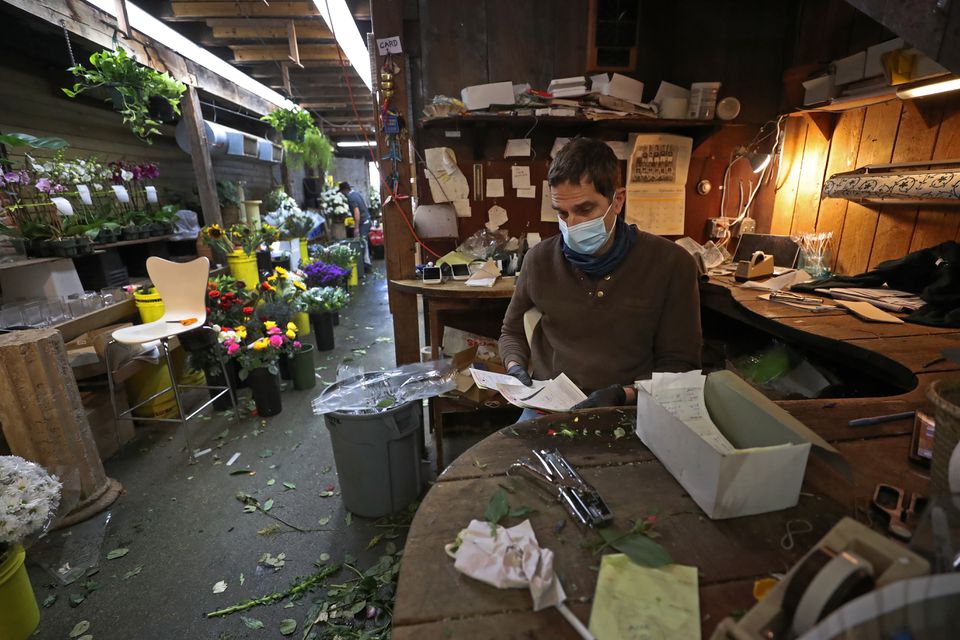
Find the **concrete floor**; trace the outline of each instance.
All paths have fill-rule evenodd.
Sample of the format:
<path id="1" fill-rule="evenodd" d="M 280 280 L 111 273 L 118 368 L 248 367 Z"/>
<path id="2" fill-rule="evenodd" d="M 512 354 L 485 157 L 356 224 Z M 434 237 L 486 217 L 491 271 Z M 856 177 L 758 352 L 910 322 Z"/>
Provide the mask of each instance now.
<path id="1" fill-rule="evenodd" d="M 264 629 L 249 630 L 237 614 L 208 620 L 204 613 L 247 599 L 286 589 L 296 578 L 313 574 L 315 562 L 326 552 L 335 563 L 348 553 L 358 557 L 361 568 L 373 563 L 384 550 L 384 542 L 367 552 L 368 541 L 383 529 L 358 516 L 348 525 L 340 496 L 320 497 L 329 485 L 339 488 L 328 432 L 321 418 L 313 415 L 309 404 L 323 386 L 318 379 L 318 389 L 305 391 L 284 390 L 282 413 L 270 419 L 246 418 L 238 424 L 215 412 L 188 425 L 193 448 L 215 450 L 189 465 L 182 432 L 172 426 L 138 426 L 136 439 L 105 464 L 108 475 L 122 482 L 125 492 L 109 510 L 109 521 L 104 528 L 105 515 L 48 537 L 46 548 L 37 547 L 28 554 L 30 576 L 40 603 L 53 594 L 57 601 L 41 611 L 41 623 L 35 638 L 65 639 L 79 621 L 90 621 L 89 632 L 97 640 L 279 638 L 279 621 L 289 617 L 298 620 L 297 639 L 312 598 L 308 596 L 286 609 L 282 603 L 257 608 L 243 614 L 263 621 Z M 376 272 L 368 276 L 336 327 L 336 350 L 315 355 L 323 380 L 334 381 L 338 363 L 352 357 L 369 371 L 394 366 L 394 344 L 376 338 L 393 338 L 382 261 L 377 261 Z M 57 566 L 67 561 L 76 565 L 85 553 L 97 562 L 98 572 L 64 586 L 36 561 L 45 559 Z M 281 526 L 281 533 L 263 536 L 257 532 L 277 522 L 261 512 L 245 513 L 236 492 L 247 492 L 262 502 L 275 500 L 271 513 L 302 529 L 321 529 L 303 534 Z M 277 573 L 257 566 L 262 554 L 286 554 L 285 565 Z M 82 594 L 84 581 L 92 579 L 96 587 L 77 607 L 70 607 L 70 594 Z M 127 555 L 110 561 L 106 555 L 116 548 L 129 548 Z M 229 471 L 249 466 L 256 475 L 230 475 Z M 221 580 L 228 584 L 225 592 L 214 595 L 213 586 Z M 232 467 L 224 464 L 236 451 L 242 454 Z M 353 354 L 352 349 L 367 349 L 364 356 Z M 294 483 L 295 489 L 284 488 L 283 482 Z M 402 549 L 403 536 L 393 541 Z M 98 542 L 97 529 L 105 533 Z M 319 520 L 331 518 L 324 527 Z"/>

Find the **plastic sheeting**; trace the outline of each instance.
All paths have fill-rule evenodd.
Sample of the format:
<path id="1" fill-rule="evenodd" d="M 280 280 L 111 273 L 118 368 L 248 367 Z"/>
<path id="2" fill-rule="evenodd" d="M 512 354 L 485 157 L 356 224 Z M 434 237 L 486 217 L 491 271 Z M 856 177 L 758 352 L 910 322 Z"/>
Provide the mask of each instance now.
<path id="1" fill-rule="evenodd" d="M 451 359 L 405 365 L 391 370 L 361 374 L 338 381 L 323 391 L 312 403 L 313 414 L 320 415 L 332 412 L 373 412 L 390 409 L 408 402 L 436 396 L 454 389 L 457 371 Z"/>

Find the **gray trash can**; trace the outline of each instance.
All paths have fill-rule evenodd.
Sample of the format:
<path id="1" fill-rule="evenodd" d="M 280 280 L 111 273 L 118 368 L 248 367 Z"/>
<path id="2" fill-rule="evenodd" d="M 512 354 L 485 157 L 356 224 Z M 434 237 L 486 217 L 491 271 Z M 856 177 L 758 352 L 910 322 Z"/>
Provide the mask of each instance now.
<path id="1" fill-rule="evenodd" d="M 325 422 L 329 431 L 344 504 L 347 509 L 356 515 L 374 518 L 391 514 L 403 509 L 418 498 L 423 487 L 421 460 L 422 451 L 418 430 L 422 428 L 422 405 L 420 401 L 412 401 L 394 408 L 368 413 L 344 413 L 334 412 L 325 414 Z"/>

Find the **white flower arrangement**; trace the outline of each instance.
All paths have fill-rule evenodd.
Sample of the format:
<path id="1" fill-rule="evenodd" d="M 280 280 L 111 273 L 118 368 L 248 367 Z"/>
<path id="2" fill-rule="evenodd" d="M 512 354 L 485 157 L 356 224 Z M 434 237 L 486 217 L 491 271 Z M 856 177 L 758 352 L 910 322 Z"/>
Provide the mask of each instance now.
<path id="1" fill-rule="evenodd" d="M 61 484 L 56 476 L 52 475 L 39 465 L 16 456 L 0 456 L 0 555 L 5 546 L 21 543 L 29 537 L 45 530 L 55 517 L 60 501 Z"/>
<path id="2" fill-rule="evenodd" d="M 335 187 L 327 187 L 320 195 L 320 207 L 324 214 L 337 218 L 342 218 L 347 216 L 350 212 L 347 198 Z"/>

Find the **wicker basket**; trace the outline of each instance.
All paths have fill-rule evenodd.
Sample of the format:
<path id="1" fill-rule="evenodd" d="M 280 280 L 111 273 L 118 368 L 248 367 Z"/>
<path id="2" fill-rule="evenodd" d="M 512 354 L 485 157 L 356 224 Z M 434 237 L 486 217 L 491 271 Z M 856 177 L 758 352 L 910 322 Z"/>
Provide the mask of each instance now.
<path id="1" fill-rule="evenodd" d="M 949 465 L 951 456 L 960 439 L 960 378 L 934 381 L 928 389 L 927 394 L 936 407 L 936 425 L 931 472 L 931 495 L 950 494 L 949 481 Z"/>

